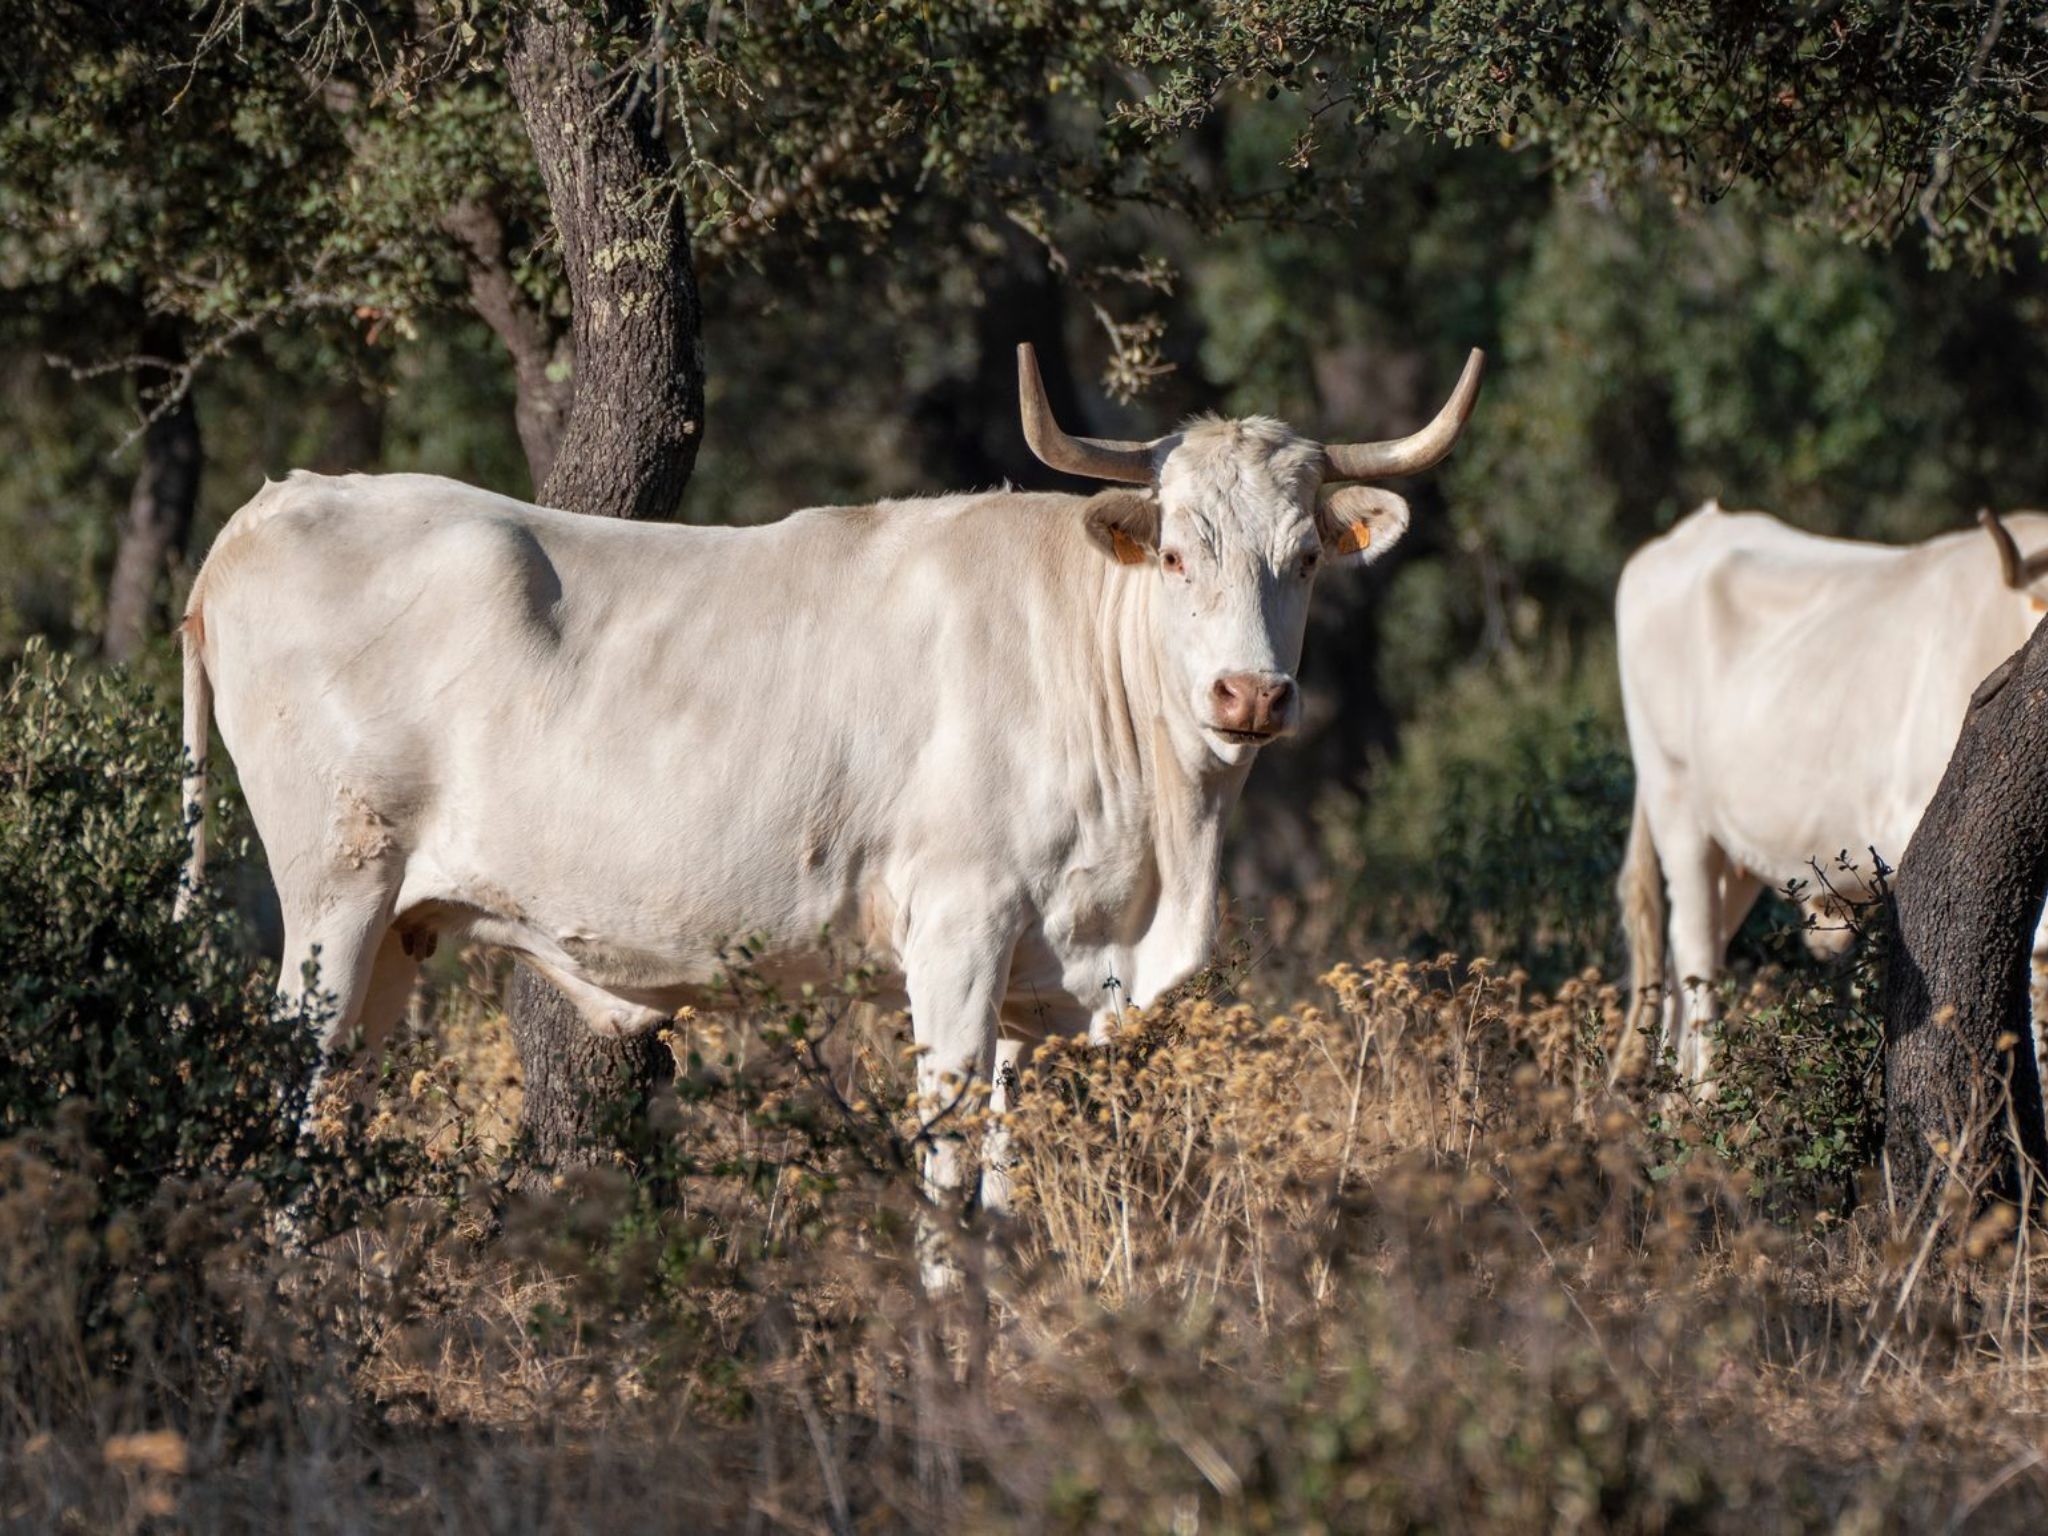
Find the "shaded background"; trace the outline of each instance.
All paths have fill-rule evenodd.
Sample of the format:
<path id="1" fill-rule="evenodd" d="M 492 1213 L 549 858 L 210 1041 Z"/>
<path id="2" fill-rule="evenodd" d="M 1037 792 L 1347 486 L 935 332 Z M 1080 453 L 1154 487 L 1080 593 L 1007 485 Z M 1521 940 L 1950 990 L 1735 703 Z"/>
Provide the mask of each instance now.
<path id="1" fill-rule="evenodd" d="M 1246 932 L 1305 951 L 1342 938 L 1403 950 L 1488 949 L 1554 976 L 1614 953 L 1608 896 L 1629 794 L 1613 675 L 1610 595 L 1627 554 L 1709 495 L 1827 534 L 1911 541 L 2048 497 L 2048 309 L 2038 260 L 2023 251 L 1950 268 L 1911 231 L 1890 249 L 1856 242 L 1739 181 L 1709 204 L 1643 162 L 1561 178 L 1558 150 L 1502 133 L 1459 147 L 1379 118 L 1349 120 L 1335 153 L 1303 147 L 1332 89 L 1276 72 L 1273 89 L 1220 96 L 1139 144 L 1074 80 L 1131 67 L 1097 39 L 1004 75 L 1008 55 L 912 39 L 903 58 L 980 67 L 982 87 L 906 85 L 905 129 L 834 158 L 844 97 L 909 65 L 865 39 L 816 44 L 810 31 L 723 44 L 753 84 L 669 126 L 698 225 L 710 420 L 682 515 L 693 522 L 760 523 L 807 504 L 1056 479 L 1024 451 L 1014 401 L 1014 344 L 1032 339 L 1071 429 L 1151 436 L 1193 410 L 1274 413 L 1313 436 L 1364 438 L 1407 430 L 1439 401 L 1471 344 L 1494 357 L 1483 404 L 1449 465 L 1413 487 L 1415 530 L 1383 566 L 1320 584 L 1304 668 L 1307 725 L 1299 742 L 1264 755 L 1233 833 L 1229 885 Z M 534 491 L 516 420 L 515 366 L 456 210 L 488 209 L 508 289 L 558 326 L 565 311 L 529 151 L 492 71 L 375 75 L 338 40 L 331 55 L 202 52 L 188 74 L 189 18 L 159 39 L 95 40 L 37 30 L 12 69 L 0 212 L 0 656 L 32 637 L 172 676 L 166 620 L 217 527 L 263 480 L 291 469 L 436 471 L 524 497 Z M 196 472 L 192 516 L 164 516 Z M 188 362 L 189 399 L 164 407 Z M 1175 75 L 1147 107 L 1172 110 Z"/>

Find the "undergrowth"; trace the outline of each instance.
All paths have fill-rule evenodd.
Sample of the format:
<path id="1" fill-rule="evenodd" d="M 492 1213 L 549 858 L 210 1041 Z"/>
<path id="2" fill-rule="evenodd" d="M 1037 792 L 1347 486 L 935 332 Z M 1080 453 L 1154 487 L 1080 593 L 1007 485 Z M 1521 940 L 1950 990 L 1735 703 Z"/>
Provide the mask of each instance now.
<path id="1" fill-rule="evenodd" d="M 1538 992 L 1523 972 L 1454 957 L 1336 963 L 1301 998 L 1261 998 L 1256 969 L 1127 1022 L 1105 1048 L 1053 1042 L 1030 1062 L 1008 1124 L 1011 1215 L 923 1198 L 906 1030 L 849 987 L 787 1000 L 742 988 L 729 1012 L 679 1015 L 665 1037 L 677 1067 L 634 1156 L 527 1189 L 503 1177 L 518 1091 L 487 962 L 423 1002 L 413 1036 L 321 1138 L 293 1131 L 305 1032 L 272 1019 L 224 917 L 169 921 L 179 844 L 168 728 L 113 684 L 82 684 L 38 663 L 16 687 L 0 747 L 0 940 L 8 966 L 0 1148 L 0 1526 L 10 1530 L 1322 1530 L 2035 1530 L 2043 1519 L 2040 1258 L 2029 1230 L 1962 1197 L 1907 1221 L 1853 1195 L 1868 1172 L 1865 971 L 1762 977 L 1731 1001 L 1715 1095 L 1606 1086 L 1619 1000 L 1592 972 Z M 920 1226 L 936 1226 L 956 1261 L 958 1287 L 928 1296 L 918 1282 Z M 971 1140 L 987 1110 L 969 1105 L 953 1125 Z"/>

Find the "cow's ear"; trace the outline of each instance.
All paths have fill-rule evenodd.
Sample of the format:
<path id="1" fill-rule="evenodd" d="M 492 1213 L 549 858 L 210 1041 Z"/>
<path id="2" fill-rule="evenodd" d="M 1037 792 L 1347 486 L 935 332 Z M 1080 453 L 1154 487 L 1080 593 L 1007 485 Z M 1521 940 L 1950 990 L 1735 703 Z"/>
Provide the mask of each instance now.
<path id="1" fill-rule="evenodd" d="M 1093 496 L 1084 507 L 1084 521 L 1090 536 L 1102 549 L 1122 564 L 1143 564 L 1156 551 L 1159 529 L 1159 504 L 1152 494 L 1133 490 L 1112 490 Z"/>
<path id="2" fill-rule="evenodd" d="M 1380 487 L 1352 483 L 1327 490 L 1318 498 L 1317 527 L 1327 559 L 1368 564 L 1386 553 L 1406 532 L 1411 517 L 1407 502 L 1399 495 Z"/>

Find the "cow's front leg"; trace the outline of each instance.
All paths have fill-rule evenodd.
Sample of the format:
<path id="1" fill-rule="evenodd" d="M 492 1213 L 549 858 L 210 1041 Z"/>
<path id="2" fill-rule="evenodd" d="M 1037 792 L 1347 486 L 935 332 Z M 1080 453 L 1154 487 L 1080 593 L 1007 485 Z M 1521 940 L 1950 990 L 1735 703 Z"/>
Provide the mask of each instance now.
<path id="1" fill-rule="evenodd" d="M 914 1038 L 922 1049 L 918 1064 L 919 1112 L 927 1132 L 924 1171 L 928 1191 L 943 1205 L 956 1195 L 962 1184 L 962 1140 L 958 1128 L 977 1088 L 991 1085 L 996 1060 L 999 1006 L 1015 941 L 1015 926 L 1002 915 L 980 907 L 942 903 L 923 906 L 903 958 Z M 928 1288 L 945 1290 L 957 1282 L 957 1272 L 941 1251 L 938 1234 L 929 1226 L 923 1235 L 924 1273 Z"/>
<path id="2" fill-rule="evenodd" d="M 1004 1037 L 997 1041 L 989 1105 L 992 1119 L 983 1143 L 980 1193 L 983 1208 L 994 1213 L 1008 1214 L 1011 1196 L 1011 1136 L 1003 1120 L 1016 1106 L 1022 1071 L 1031 1043 L 1018 1037 Z"/>

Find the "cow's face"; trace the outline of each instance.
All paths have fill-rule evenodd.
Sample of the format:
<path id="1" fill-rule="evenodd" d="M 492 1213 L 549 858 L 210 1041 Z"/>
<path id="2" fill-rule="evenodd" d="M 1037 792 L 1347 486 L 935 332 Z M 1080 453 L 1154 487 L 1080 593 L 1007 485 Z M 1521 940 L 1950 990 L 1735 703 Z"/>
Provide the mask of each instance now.
<path id="1" fill-rule="evenodd" d="M 1151 609 L 1168 705 L 1225 764 L 1243 761 L 1265 743 L 1296 729 L 1301 712 L 1296 678 L 1312 585 L 1317 572 L 1332 562 L 1365 563 L 1382 555 L 1406 530 L 1409 510 L 1399 497 L 1378 488 L 1354 485 L 1322 491 L 1323 451 L 1267 418 L 1198 422 L 1162 447 L 1156 492 L 1111 492 L 1090 503 L 1090 529 L 1115 559 L 1149 568 L 1138 574 L 1156 584 Z"/>
<path id="2" fill-rule="evenodd" d="M 1441 461 L 1455 442 L 1477 398 L 1484 356 L 1474 349 L 1448 400 L 1426 427 L 1400 438 L 1324 446 L 1302 440 L 1271 419 L 1201 420 L 1172 437 L 1136 442 L 1070 436 L 1054 420 L 1032 347 L 1018 348 L 1020 410 L 1025 439 L 1041 462 L 1068 473 L 1147 489 L 1099 495 L 1088 504 L 1087 526 L 1106 552 L 1126 564 L 1147 566 L 1159 669 L 1169 714 L 1181 738 L 1198 737 L 1214 757 L 1235 765 L 1295 726 L 1300 711 L 1295 680 L 1313 577 L 1332 560 L 1363 564 L 1380 557 L 1406 530 L 1409 512 L 1401 498 L 1365 482 L 1421 472 Z"/>

